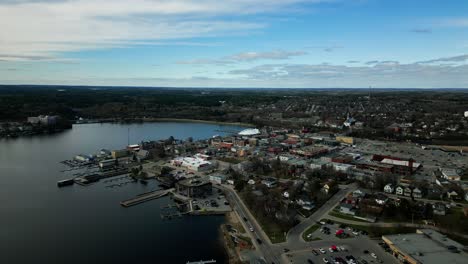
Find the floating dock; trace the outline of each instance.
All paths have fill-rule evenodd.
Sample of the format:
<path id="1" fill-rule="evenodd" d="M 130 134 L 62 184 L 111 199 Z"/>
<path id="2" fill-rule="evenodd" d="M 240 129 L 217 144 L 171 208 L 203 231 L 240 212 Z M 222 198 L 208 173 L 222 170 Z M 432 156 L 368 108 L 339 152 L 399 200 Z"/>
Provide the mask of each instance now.
<path id="1" fill-rule="evenodd" d="M 119 204 L 124 207 L 128 207 L 136 205 L 145 202 L 162 197 L 168 194 L 174 190 L 175 189 L 168 189 L 166 190 L 159 190 L 150 192 L 143 194 L 131 199 L 123 201 Z"/>
<path id="2" fill-rule="evenodd" d="M 68 179 L 62 180 L 57 182 L 57 186 L 60 187 L 62 187 L 72 185 L 74 184 L 74 179 L 72 178 L 73 179 Z"/>

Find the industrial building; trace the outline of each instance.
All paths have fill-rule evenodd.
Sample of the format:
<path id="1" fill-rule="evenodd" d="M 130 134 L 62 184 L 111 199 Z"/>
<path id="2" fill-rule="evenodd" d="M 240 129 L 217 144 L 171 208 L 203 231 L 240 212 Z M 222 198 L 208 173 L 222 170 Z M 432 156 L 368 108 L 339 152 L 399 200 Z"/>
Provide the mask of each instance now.
<path id="1" fill-rule="evenodd" d="M 191 198 L 198 198 L 212 194 L 212 183 L 204 179 L 196 177 L 197 178 L 192 178 L 183 180 L 176 183 L 176 192 L 181 195 Z"/>
<path id="2" fill-rule="evenodd" d="M 403 263 L 418 264 L 438 264 L 443 263 L 458 264 L 467 263 L 468 255 L 462 251 L 463 245 L 446 237 L 445 235 L 430 229 L 419 229 L 415 233 L 405 234 L 401 234 L 382 236 L 383 241 L 389 246 L 394 256 Z"/>

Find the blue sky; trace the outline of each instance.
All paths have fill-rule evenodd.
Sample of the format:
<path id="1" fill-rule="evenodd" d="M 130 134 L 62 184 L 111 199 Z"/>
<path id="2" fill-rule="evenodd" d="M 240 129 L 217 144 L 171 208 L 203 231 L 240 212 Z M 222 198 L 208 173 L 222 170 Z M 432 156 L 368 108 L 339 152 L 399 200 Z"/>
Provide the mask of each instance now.
<path id="1" fill-rule="evenodd" d="M 468 88 L 468 1 L 373 0 L 147 0 L 7 0 L 0 3 L 0 84 L 48 84 L 204 87 L 271 87 L 312 88 L 355 87 L 416 88 Z"/>

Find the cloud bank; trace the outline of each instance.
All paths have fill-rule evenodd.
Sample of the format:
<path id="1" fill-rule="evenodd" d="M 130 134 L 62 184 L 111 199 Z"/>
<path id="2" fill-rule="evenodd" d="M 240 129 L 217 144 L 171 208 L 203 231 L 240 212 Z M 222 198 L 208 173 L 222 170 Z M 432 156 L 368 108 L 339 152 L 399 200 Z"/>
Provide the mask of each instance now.
<path id="1" fill-rule="evenodd" d="M 266 24 L 254 22 L 247 22 L 244 18 L 253 15 L 286 10 L 304 2 L 311 3 L 329 2 L 325 0 L 172 0 L 18 0 L 8 0 L 0 2 L 0 23 L 2 27 L 0 34 L 0 46 L 1 60 L 9 60 L 48 59 L 57 57 L 66 52 L 117 47 L 123 47 L 145 41 L 151 40 L 155 41 L 215 36 L 221 34 L 243 33 L 264 28 Z"/>

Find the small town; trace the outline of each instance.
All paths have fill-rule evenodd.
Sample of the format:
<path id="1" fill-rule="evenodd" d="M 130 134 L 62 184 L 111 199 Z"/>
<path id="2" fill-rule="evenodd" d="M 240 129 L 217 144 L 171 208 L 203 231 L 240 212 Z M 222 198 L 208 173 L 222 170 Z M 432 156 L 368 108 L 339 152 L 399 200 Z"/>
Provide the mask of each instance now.
<path id="1" fill-rule="evenodd" d="M 227 132 L 228 136 L 217 136 L 204 140 L 170 138 L 156 141 L 146 141 L 113 150 L 101 149 L 97 154 L 79 154 L 64 162 L 75 177 L 57 182 L 59 187 L 75 184 L 87 186 L 101 180 L 110 183 L 105 186 L 111 188 L 128 184 L 144 184 L 155 179 L 161 188 L 120 202 L 122 207 L 130 207 L 169 195 L 174 202 L 162 210 L 161 219 L 181 218 L 185 214 L 198 215 L 225 214 L 228 222 L 222 226 L 224 241 L 231 263 L 398 263 L 439 263 L 444 260 L 453 263 L 465 263 L 467 256 L 465 252 L 468 235 L 468 156 L 466 147 L 423 145 L 417 143 L 384 141 L 356 138 L 327 131 L 310 133 L 307 128 L 297 129 L 263 127 Z"/>

